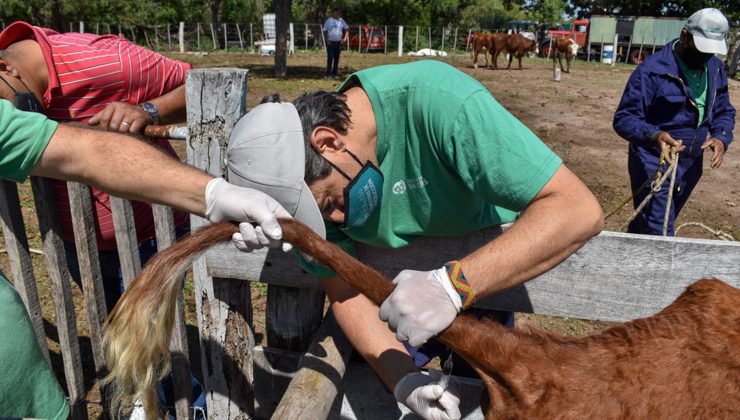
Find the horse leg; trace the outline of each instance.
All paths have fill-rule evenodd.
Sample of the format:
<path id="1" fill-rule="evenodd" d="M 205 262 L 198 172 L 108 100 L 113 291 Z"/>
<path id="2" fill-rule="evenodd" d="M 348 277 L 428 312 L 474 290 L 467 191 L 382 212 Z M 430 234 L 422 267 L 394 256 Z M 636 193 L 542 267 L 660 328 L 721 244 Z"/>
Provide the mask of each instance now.
<path id="1" fill-rule="evenodd" d="M 478 68 L 477 64 L 478 56 L 478 50 L 474 49 L 473 52 L 473 57 L 474 63 L 473 65 L 476 70 Z"/>
<path id="2" fill-rule="evenodd" d="M 514 54 L 510 53 L 509 55 L 509 59 L 508 63 L 507 70 L 509 70 L 511 69 L 511 65 L 514 57 Z"/>
<path id="3" fill-rule="evenodd" d="M 517 56 L 519 67 L 520 72 L 523 68 L 522 67 L 522 63 L 523 53 L 522 55 L 519 55 Z"/>

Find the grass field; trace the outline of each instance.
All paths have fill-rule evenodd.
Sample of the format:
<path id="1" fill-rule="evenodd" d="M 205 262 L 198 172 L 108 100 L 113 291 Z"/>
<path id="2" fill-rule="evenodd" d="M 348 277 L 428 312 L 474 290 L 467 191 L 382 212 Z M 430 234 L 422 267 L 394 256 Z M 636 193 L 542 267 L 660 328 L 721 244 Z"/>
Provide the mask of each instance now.
<path id="1" fill-rule="evenodd" d="M 627 150 L 626 142 L 618 137 L 611 128 L 612 117 L 627 79 L 634 67 L 623 65 L 611 66 L 595 63 L 575 62 L 571 74 L 563 74 L 561 82 L 552 82 L 551 64 L 543 59 L 524 59 L 524 71 L 473 69 L 470 55 L 456 55 L 445 60 L 481 81 L 507 109 L 534 131 L 592 190 L 607 213 L 629 195 L 629 181 L 626 168 Z M 249 69 L 248 108 L 254 107 L 265 94 L 279 92 L 286 101 L 307 90 L 333 90 L 340 84 L 339 80 L 323 79 L 325 60 L 323 52 L 302 52 L 289 59 L 288 78 L 275 78 L 272 74 L 272 58 L 238 53 L 211 53 L 206 56 L 173 54 L 174 58 L 190 62 L 196 67 L 236 67 Z M 704 176 L 678 220 L 678 224 L 690 221 L 700 222 L 740 238 L 740 155 L 731 147 L 720 170 L 710 170 L 706 162 Z M 62 364 L 56 332 L 54 327 L 55 319 L 48 278 L 45 273 L 43 257 L 36 255 L 33 260 L 38 280 L 53 363 L 62 383 Z M 583 335 L 599 330 L 605 323 L 562 318 L 526 315 L 521 314 L 518 325 L 535 325 L 564 335 Z M 341 71 L 344 75 L 371 66 L 408 62 L 411 58 L 379 54 L 345 53 L 341 57 Z M 86 320 L 80 290 L 74 285 L 73 291 L 82 348 L 85 355 L 86 379 L 92 390 L 94 381 Z M 29 184 L 20 185 L 22 203 L 31 248 L 42 249 Z M 257 340 L 264 336 L 264 307 L 266 286 L 252 285 Z M 186 286 L 187 315 L 192 355 L 197 355 L 195 307 L 191 286 L 189 282 Z M 631 206 L 626 206 L 605 224 L 608 230 L 617 230 L 631 212 Z M 740 105 L 740 82 L 730 81 L 730 91 L 732 103 Z M 681 236 L 713 238 L 707 231 L 686 229 L 680 232 Z M 89 411 L 94 415 L 101 411 L 94 392 L 90 397 Z M 0 268 L 8 272 L 7 255 L 0 252 Z M 181 156 L 185 150 L 183 142 L 174 142 Z M 196 359 L 192 366 L 197 371 L 201 367 Z"/>

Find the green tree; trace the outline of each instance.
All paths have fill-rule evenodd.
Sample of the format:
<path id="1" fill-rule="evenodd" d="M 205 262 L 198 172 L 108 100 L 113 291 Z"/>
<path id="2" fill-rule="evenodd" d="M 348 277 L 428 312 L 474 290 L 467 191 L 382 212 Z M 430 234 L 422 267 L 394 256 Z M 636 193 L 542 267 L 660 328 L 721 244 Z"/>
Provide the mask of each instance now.
<path id="1" fill-rule="evenodd" d="M 531 0 L 524 6 L 530 19 L 540 22 L 559 22 L 563 20 L 563 15 L 566 9 L 566 0 Z"/>

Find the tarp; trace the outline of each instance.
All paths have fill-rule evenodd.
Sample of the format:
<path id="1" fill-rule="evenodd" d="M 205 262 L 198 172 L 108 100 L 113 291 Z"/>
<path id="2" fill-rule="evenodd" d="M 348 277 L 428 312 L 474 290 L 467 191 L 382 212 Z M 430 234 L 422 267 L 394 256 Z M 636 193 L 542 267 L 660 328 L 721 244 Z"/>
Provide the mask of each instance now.
<path id="1" fill-rule="evenodd" d="M 591 18 L 589 42 L 593 44 L 608 43 L 613 43 L 616 30 L 616 17 L 600 16 L 595 16 Z"/>
<path id="2" fill-rule="evenodd" d="M 635 23 L 632 39 L 632 44 L 657 45 L 661 46 L 678 37 L 682 28 L 685 26 L 686 20 L 680 19 L 659 18 L 645 17 L 639 17 Z"/>

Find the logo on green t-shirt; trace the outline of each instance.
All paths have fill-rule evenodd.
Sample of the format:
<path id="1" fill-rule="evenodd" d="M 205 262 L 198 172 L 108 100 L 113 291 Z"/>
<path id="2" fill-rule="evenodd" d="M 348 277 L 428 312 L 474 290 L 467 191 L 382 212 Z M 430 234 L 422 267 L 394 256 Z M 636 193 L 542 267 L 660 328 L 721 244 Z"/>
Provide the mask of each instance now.
<path id="1" fill-rule="evenodd" d="M 402 179 L 395 182 L 392 189 L 393 193 L 398 195 L 406 193 L 407 189 L 416 189 L 425 188 L 430 182 L 423 176 L 419 176 L 417 177 L 404 180 Z"/>

